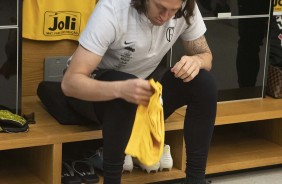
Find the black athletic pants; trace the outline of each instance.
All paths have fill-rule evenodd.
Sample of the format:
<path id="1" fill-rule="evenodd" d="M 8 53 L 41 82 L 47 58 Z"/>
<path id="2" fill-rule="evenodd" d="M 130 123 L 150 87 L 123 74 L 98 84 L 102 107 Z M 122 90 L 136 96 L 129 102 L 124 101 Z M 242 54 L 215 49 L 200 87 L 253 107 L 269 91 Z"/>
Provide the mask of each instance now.
<path id="1" fill-rule="evenodd" d="M 202 70 L 191 82 L 185 83 L 181 80 L 176 78 L 168 69 L 160 81 L 163 87 L 163 95 L 162 93 L 164 112 L 165 118 L 168 118 L 176 109 L 185 105 L 188 106 L 184 122 L 184 137 L 186 145 L 187 158 L 186 171 L 187 177 L 204 178 L 208 151 L 213 131 L 216 113 L 217 91 L 213 78 L 208 71 Z M 121 99 L 101 102 L 92 102 L 93 109 L 89 109 L 89 106 L 85 109 L 75 103 L 71 102 L 73 107 L 80 107 L 78 110 L 82 114 L 89 116 L 95 112 L 98 119 L 102 124 L 103 137 L 104 179 L 104 184 L 119 184 L 121 181 L 121 176 L 124 160 L 124 151 L 129 140 L 132 129 L 136 111 L 137 105 L 129 103 Z M 97 76 L 97 80 L 111 81 L 124 80 L 137 77 L 130 74 L 109 70 Z M 87 117 L 91 119 L 92 117 Z"/>

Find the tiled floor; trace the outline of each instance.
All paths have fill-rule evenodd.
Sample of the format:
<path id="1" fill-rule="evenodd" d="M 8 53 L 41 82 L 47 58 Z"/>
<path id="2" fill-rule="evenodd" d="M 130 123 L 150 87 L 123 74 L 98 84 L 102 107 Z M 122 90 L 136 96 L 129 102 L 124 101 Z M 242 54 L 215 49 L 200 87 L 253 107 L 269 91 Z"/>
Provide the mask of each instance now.
<path id="1" fill-rule="evenodd" d="M 212 184 L 282 184 L 282 165 L 281 167 L 275 168 L 271 168 L 254 171 L 250 171 L 241 173 L 233 174 L 222 176 L 209 178 L 212 182 Z"/>
<path id="2" fill-rule="evenodd" d="M 207 181 L 208 180 L 212 182 L 212 184 L 282 184 L 282 165 L 281 165 L 273 167 L 263 168 L 252 170 L 241 171 L 236 173 L 227 173 L 223 175 L 218 175 L 216 176 L 212 175 L 207 177 Z M 180 184 L 181 180 L 173 180 L 175 181 L 158 182 L 153 184 Z"/>

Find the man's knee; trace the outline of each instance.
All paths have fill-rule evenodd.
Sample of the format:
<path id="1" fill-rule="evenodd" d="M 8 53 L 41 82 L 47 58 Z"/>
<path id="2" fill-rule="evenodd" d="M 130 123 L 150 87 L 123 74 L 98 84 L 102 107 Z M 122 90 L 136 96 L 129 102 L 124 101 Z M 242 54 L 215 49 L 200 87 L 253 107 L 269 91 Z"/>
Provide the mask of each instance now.
<path id="1" fill-rule="evenodd" d="M 192 87 L 196 88 L 196 90 L 197 94 L 201 94 L 201 98 L 211 98 L 216 100 L 217 98 L 217 86 L 214 78 L 209 71 L 204 70 L 200 70 L 200 71 L 197 77 L 193 80 L 192 80 L 194 84 L 193 84 L 194 86 Z"/>

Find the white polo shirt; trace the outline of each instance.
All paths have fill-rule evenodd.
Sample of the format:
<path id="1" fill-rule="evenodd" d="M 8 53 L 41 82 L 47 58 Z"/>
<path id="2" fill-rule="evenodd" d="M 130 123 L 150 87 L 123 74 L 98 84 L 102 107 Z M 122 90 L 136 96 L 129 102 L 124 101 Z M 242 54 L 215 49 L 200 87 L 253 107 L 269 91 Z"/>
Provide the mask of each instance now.
<path id="1" fill-rule="evenodd" d="M 158 65 L 164 56 L 176 41 L 179 36 L 185 41 L 189 41 L 197 39 L 205 33 L 206 29 L 204 22 L 197 6 L 195 8 L 194 15 L 191 19 L 191 24 L 189 27 L 184 18 L 173 19 L 173 18 L 161 26 L 155 26 L 150 21 L 143 13 L 139 14 L 136 9 L 130 5 L 131 0 L 100 0 L 94 10 L 88 21 L 88 22 L 79 39 L 79 43 L 85 48 L 96 54 L 103 56 L 101 63 L 98 65 L 98 69 L 112 69 L 132 74 L 144 79 L 151 74 Z"/>

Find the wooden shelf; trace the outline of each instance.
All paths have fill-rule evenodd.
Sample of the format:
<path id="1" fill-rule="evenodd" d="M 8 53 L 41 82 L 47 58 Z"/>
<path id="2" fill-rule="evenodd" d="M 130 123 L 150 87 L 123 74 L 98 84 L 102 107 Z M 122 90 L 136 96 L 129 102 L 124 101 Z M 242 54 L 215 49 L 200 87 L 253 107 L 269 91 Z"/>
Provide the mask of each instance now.
<path id="1" fill-rule="evenodd" d="M 237 123 L 254 121 L 261 120 L 273 119 L 278 118 L 282 118 L 282 99 L 275 99 L 268 97 L 265 98 L 248 100 L 237 101 L 225 102 L 218 103 L 217 110 L 216 125 L 220 125 Z M 182 107 L 175 112 L 179 114 L 183 116 L 185 115 L 185 113 L 186 107 Z"/>
<path id="2" fill-rule="evenodd" d="M 0 183 L 13 184 L 46 184 L 27 168 L 23 165 L 17 162 L 11 157 L 6 157 L 9 155 L 3 156 L 3 154 L 0 154 L 0 175 L 1 181 Z"/>
<path id="3" fill-rule="evenodd" d="M 174 168 L 173 167 L 171 171 L 164 171 L 155 173 L 155 172 L 148 173 L 139 169 L 140 168 L 134 168 L 132 172 L 133 173 L 123 173 L 122 178 L 122 183 L 125 184 L 133 184 L 131 183 L 137 184 L 141 184 L 157 182 L 171 180 L 180 179 L 185 177 L 185 175 L 183 171 Z M 99 184 L 102 184 L 103 182 L 103 177 L 99 176 Z"/>
<path id="4" fill-rule="evenodd" d="M 212 144 L 209 153 L 207 168 L 207 174 L 217 173 L 237 170 L 257 167 L 273 165 L 278 164 L 282 164 L 282 146 L 269 141 L 265 139 L 253 134 L 246 130 L 240 129 L 233 126 L 229 128 L 227 127 L 223 127 L 218 132 L 216 128 L 214 134 Z"/>
<path id="5" fill-rule="evenodd" d="M 218 110 L 216 120 L 216 125 L 226 125 L 224 126 L 216 126 L 208 160 L 207 170 L 207 174 L 217 173 L 277 164 L 282 164 L 282 138 L 280 130 L 282 126 L 282 99 L 265 98 L 252 100 L 221 103 L 218 104 Z M 39 99 L 35 96 L 29 96 L 22 99 L 23 105 L 22 109 L 24 114 L 35 113 L 36 124 L 31 124 L 30 129 L 28 133 L 5 134 L 0 134 L 0 161 L 0 175 L 1 181 L 7 181 L 6 183 L 12 184 L 20 182 L 35 184 L 57 184 L 60 180 L 60 175 L 62 155 L 62 147 L 67 143 L 74 144 L 74 142 L 93 140 L 99 140 L 103 137 L 100 129 L 94 126 L 64 125 L 59 124 L 55 119 L 46 112 Z M 171 146 L 175 169 L 168 171 L 148 174 L 140 170 L 136 169 L 130 174 L 124 174 L 122 178 L 123 183 L 146 183 L 177 179 L 185 177 L 185 148 L 183 138 L 183 121 L 185 113 L 185 106 L 179 109 L 167 119 L 165 124 L 166 134 L 166 142 Z M 252 122 L 257 120 L 269 120 L 267 121 L 260 121 L 264 128 L 255 124 L 252 128 L 257 130 L 270 139 L 268 140 L 262 136 L 256 136 L 247 131 L 243 131 L 242 126 L 250 125 L 250 123 L 235 124 L 242 122 Z M 1 155 L 4 152 L 12 152 L 23 157 L 29 158 L 26 163 L 20 164 L 14 160 L 10 162 L 13 156 L 9 156 L 9 160 L 1 161 L 6 157 Z M 276 119 L 274 123 L 268 119 Z M 10 173 L 16 173 L 13 177 Z M 272 133 L 274 136 L 267 136 Z"/>
<path id="6" fill-rule="evenodd" d="M 37 97 L 32 96 L 23 98 L 23 113 L 28 114 L 34 112 L 35 116 L 36 124 L 31 124 L 30 128 L 28 133 L 6 134 L 0 134 L 0 150 L 29 147 L 34 146 L 38 146 L 51 144 L 72 142 L 79 141 L 98 139 L 102 139 L 102 132 L 98 126 L 98 128 L 94 126 L 64 125 L 59 124 L 53 117 L 46 112 L 40 101 Z M 167 131 L 173 130 L 177 130 L 182 129 L 183 125 L 183 116 L 175 113 L 168 119 L 165 127 Z"/>
<path id="7" fill-rule="evenodd" d="M 23 99 L 23 113 L 28 114 L 34 111 L 35 115 L 36 124 L 30 124 L 29 132 L 25 133 L 9 134 L 0 134 L 0 150 L 29 147 L 33 146 L 37 146 L 53 144 L 69 142 L 81 141 L 85 140 L 100 139 L 102 136 L 102 132 L 99 130 L 95 130 L 96 128 L 91 126 L 87 126 L 71 125 L 67 126 L 59 124 L 56 120 L 45 111 L 41 103 L 37 97 L 27 97 Z"/>
<path id="8" fill-rule="evenodd" d="M 30 130 L 28 133 L 8 134 L 0 134 L 0 150 L 19 148 L 52 144 L 87 140 L 100 139 L 102 138 L 102 134 L 101 130 L 97 130 L 97 127 L 91 126 L 68 125 L 68 126 L 57 123 L 55 119 L 46 112 L 39 99 L 33 96 L 23 98 L 23 113 L 28 114 L 35 111 L 36 124 L 30 126 Z M 216 121 L 216 125 L 220 125 L 227 124 L 244 122 L 269 119 L 280 118 L 282 117 L 282 99 L 264 98 L 266 99 L 258 99 L 254 100 L 220 103 L 218 105 L 218 111 Z M 185 113 L 185 107 L 178 109 L 178 110 L 166 120 L 165 127 L 166 131 L 181 130 L 183 127 L 183 120 Z"/>
<path id="9" fill-rule="evenodd" d="M 1 174 L 0 172 L 1 183 L 14 184 L 20 184 L 24 183 L 33 184 L 45 184 L 44 182 L 40 180 L 37 176 L 33 175 L 32 172 L 30 172 L 24 168 L 18 165 L 14 165 L 11 167 L 12 166 L 2 165 L 1 163 L 1 167 L 6 167 L 2 169 L 0 169 Z"/>
<path id="10" fill-rule="evenodd" d="M 175 179 L 184 178 L 185 176 L 184 172 L 181 170 L 176 169 L 174 168 L 170 171 L 165 171 L 154 173 L 148 173 L 137 168 L 136 170 L 135 167 L 133 171 L 131 174 L 127 173 L 123 174 L 122 179 L 123 182 L 121 183 L 128 184 L 133 184 L 131 183 L 137 184 L 141 184 L 155 182 L 163 181 L 167 180 L 171 180 Z"/>

